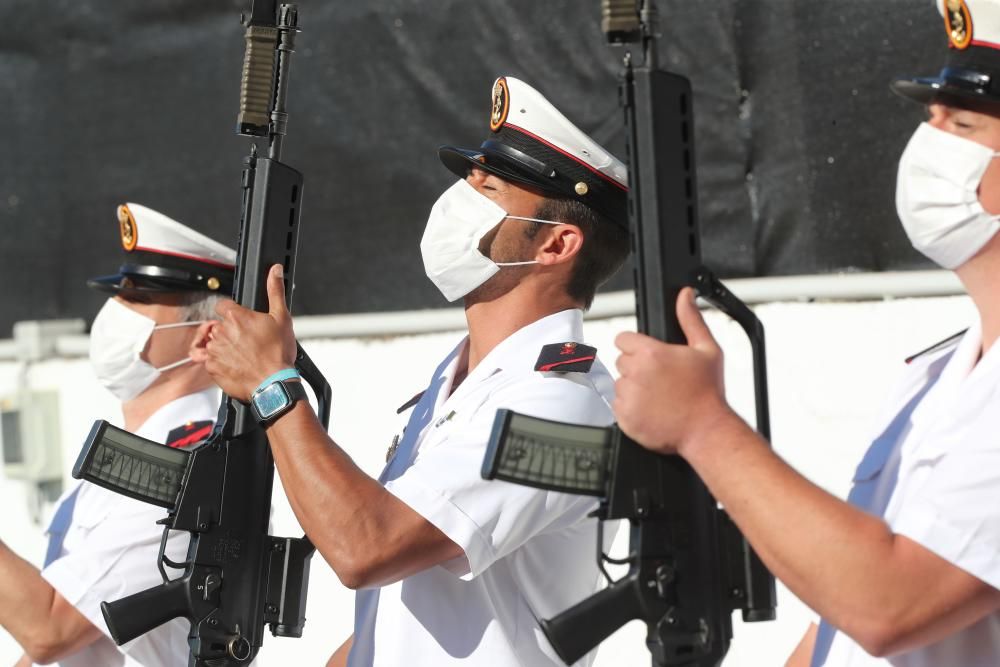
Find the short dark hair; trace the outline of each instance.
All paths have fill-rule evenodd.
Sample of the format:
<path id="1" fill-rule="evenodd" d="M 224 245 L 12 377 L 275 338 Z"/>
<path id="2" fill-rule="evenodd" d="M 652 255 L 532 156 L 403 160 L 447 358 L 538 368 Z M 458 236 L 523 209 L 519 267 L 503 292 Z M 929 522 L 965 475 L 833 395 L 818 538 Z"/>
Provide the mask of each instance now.
<path id="1" fill-rule="evenodd" d="M 575 225 L 582 230 L 584 241 L 575 261 L 567 287 L 569 296 L 583 303 L 586 310 L 591 306 L 598 287 L 609 279 L 623 264 L 628 257 L 630 242 L 627 230 L 612 222 L 608 218 L 582 203 L 569 198 L 547 197 L 539 203 L 535 214 L 535 218 Z M 534 223 L 526 229 L 529 237 L 534 239 L 543 223 Z"/>

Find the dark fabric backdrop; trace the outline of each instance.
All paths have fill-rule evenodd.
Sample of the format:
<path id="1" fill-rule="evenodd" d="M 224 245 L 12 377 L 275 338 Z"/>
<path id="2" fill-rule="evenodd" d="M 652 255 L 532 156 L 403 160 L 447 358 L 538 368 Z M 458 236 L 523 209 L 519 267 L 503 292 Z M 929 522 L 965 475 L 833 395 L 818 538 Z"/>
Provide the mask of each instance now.
<path id="1" fill-rule="evenodd" d="M 496 75 L 509 74 L 530 82 L 585 130 L 621 156 L 623 145 L 616 79 L 622 52 L 606 46 L 599 28 L 599 0 L 374 0 L 347 2 L 301 1 L 301 32 L 290 78 L 290 128 L 283 159 L 307 175 L 295 309 L 298 314 L 399 310 L 447 305 L 424 277 L 417 247 L 429 205 L 454 179 L 437 161 L 436 148 L 443 143 L 475 146 L 485 137 L 491 84 Z M 238 15 L 247 5 L 237 0 L 54 0 L 32 3 L 0 0 L 0 95 L 6 115 L 0 171 L 0 338 L 16 320 L 79 316 L 91 319 L 103 297 L 84 288 L 85 278 L 115 271 L 121 257 L 114 207 L 125 200 L 150 206 L 234 246 L 238 223 L 241 162 L 249 143 L 234 132 L 243 44 Z M 946 39 L 931 0 L 662 0 L 662 66 L 692 78 L 694 90 L 704 259 L 723 277 L 924 268 L 929 265 L 910 248 L 894 216 L 893 197 L 896 159 L 923 112 L 887 91 L 893 75 L 934 73 L 942 62 Z M 628 288 L 625 272 L 606 288 Z"/>

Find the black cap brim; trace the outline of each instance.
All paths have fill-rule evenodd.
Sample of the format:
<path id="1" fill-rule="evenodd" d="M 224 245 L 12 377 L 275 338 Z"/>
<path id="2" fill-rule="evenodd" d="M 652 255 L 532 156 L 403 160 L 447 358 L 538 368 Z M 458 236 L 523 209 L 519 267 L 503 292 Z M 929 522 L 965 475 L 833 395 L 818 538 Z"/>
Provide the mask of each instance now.
<path id="1" fill-rule="evenodd" d="M 460 178 L 465 179 L 471 168 L 475 167 L 500 177 L 506 180 L 533 187 L 543 191 L 555 194 L 562 194 L 561 190 L 549 186 L 540 179 L 533 178 L 513 169 L 505 167 L 503 163 L 494 160 L 488 161 L 484 160 L 484 152 L 477 150 L 463 149 L 451 146 L 441 146 L 438 150 L 439 158 L 445 167 Z"/>
<path id="2" fill-rule="evenodd" d="M 889 84 L 893 92 L 907 99 L 923 104 L 929 104 L 941 98 L 948 100 L 993 103 L 1000 102 L 1000 50 L 982 45 L 973 44 L 967 48 L 950 48 L 943 67 L 936 76 L 915 76 L 898 77 Z"/>
<path id="3" fill-rule="evenodd" d="M 486 141 L 479 149 L 466 149 L 443 145 L 438 151 L 440 160 L 449 171 L 464 179 L 473 166 L 512 182 L 534 188 L 545 194 L 576 200 L 597 212 L 612 222 L 627 230 L 628 222 L 626 210 L 627 188 L 610 184 L 587 168 L 534 140 L 523 137 L 516 131 L 506 132 L 506 128 Z M 586 186 L 578 191 L 581 181 L 586 181 Z"/>
<path id="4" fill-rule="evenodd" d="M 122 294 L 139 293 L 159 294 L 198 291 L 209 291 L 207 290 L 193 290 L 188 286 L 182 284 L 136 279 L 136 276 L 119 273 L 114 275 L 92 278 L 87 281 L 87 286 L 98 291 L 114 295 Z"/>
<path id="5" fill-rule="evenodd" d="M 909 79 L 901 78 L 890 82 L 890 89 L 898 95 L 921 104 L 929 104 L 936 100 L 944 97 L 948 98 L 994 102 L 1000 101 L 982 89 L 957 85 L 942 77 L 925 77 L 921 78 Z"/>
<path id="6" fill-rule="evenodd" d="M 200 292 L 230 295 L 233 290 L 233 270 L 223 267 L 194 262 L 182 258 L 160 257 L 150 253 L 136 253 L 131 259 L 155 259 L 161 263 L 123 264 L 117 274 L 91 278 L 87 283 L 90 288 L 110 294 L 144 293 L 155 294 Z"/>

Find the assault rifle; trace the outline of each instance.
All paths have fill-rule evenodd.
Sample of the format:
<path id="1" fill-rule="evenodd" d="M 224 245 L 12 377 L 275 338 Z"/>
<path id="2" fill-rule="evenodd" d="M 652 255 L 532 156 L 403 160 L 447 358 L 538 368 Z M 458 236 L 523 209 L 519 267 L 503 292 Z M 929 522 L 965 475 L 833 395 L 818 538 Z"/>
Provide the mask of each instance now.
<path id="1" fill-rule="evenodd" d="M 113 639 L 119 646 L 176 617 L 189 619 L 190 666 L 221 667 L 251 662 L 262 644 L 265 623 L 275 636 L 302 636 L 310 560 L 314 548 L 307 538 L 281 538 L 268 535 L 274 467 L 266 436 L 248 406 L 231 397 L 224 397 L 214 431 L 208 440 L 189 451 L 168 448 L 102 422 L 96 422 L 74 468 L 73 476 L 167 509 L 158 565 L 164 584 L 113 602 L 102 602 L 102 612 Z M 277 5 L 275 0 L 252 0 L 250 14 L 244 18 L 246 44 L 237 132 L 268 140 L 269 157 L 258 157 L 255 142 L 243 170 L 243 196 L 234 299 L 242 305 L 265 313 L 268 309 L 265 278 L 269 267 L 277 262 L 284 266 L 286 300 L 291 306 L 302 197 L 303 175 L 279 161 L 286 124 L 285 101 L 289 63 L 298 26 L 295 5 Z M 315 393 L 321 422 L 328 426 L 331 391 L 325 379 L 299 345 L 296 366 Z M 175 563 L 164 554 L 169 530 L 189 530 L 191 537 L 185 562 Z M 183 571 L 171 580 L 164 568 Z"/>
<path id="2" fill-rule="evenodd" d="M 557 423 L 499 410 L 482 470 L 483 477 L 601 498 L 595 514 L 600 521 L 627 519 L 631 527 L 628 557 L 617 561 L 604 554 L 599 529 L 598 564 L 610 584 L 605 589 L 540 625 L 554 649 L 567 664 L 573 664 L 628 621 L 641 618 L 647 625 L 647 643 L 654 665 L 716 667 L 727 653 L 732 635 L 732 612 L 741 609 L 745 622 L 774 619 L 775 581 L 692 469 L 679 456 L 661 456 L 644 449 L 614 426 L 605 429 Z M 671 343 L 687 343 L 675 315 L 676 296 L 685 285 L 694 286 L 699 295 L 737 321 L 751 340 L 754 362 L 757 430 L 767 439 L 769 431 L 763 327 L 752 311 L 723 286 L 701 263 L 695 172 L 694 129 L 691 87 L 686 78 L 658 69 L 656 62 L 656 12 L 653 0 L 603 0 L 602 28 L 611 44 L 641 43 L 643 62 L 634 66 L 630 52 L 625 55 L 619 98 L 624 111 L 629 167 L 629 216 L 634 256 L 638 331 Z M 607 574 L 606 563 L 629 565 L 628 573 L 616 582 Z"/>

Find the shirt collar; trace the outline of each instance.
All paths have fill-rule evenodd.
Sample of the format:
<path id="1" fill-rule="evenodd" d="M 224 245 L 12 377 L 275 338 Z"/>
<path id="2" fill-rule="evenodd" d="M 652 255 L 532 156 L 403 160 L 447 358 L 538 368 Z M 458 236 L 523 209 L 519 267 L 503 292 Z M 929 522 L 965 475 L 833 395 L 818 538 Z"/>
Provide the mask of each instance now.
<path id="1" fill-rule="evenodd" d="M 1000 364 L 1000 344 L 994 343 L 986 353 L 982 354 L 983 341 L 981 320 L 977 317 L 975 321 L 964 336 L 955 354 L 955 358 L 961 363 L 957 370 L 961 373 L 961 378 L 978 384 L 980 378 L 990 378 L 995 382 L 995 370 Z"/>
<path id="2" fill-rule="evenodd" d="M 583 342 L 583 312 L 579 309 L 567 309 L 544 317 L 521 328 L 502 341 L 490 351 L 465 379 L 452 396 L 456 396 L 501 371 L 532 373 L 542 346 L 550 343 Z M 450 379 L 446 388 L 449 392 L 457 367 L 457 359 L 461 357 L 462 348 L 468 345 L 468 335 L 456 349 L 455 359 L 448 368 Z"/>
<path id="3" fill-rule="evenodd" d="M 977 318 L 960 338 L 945 367 L 942 371 L 938 380 L 938 385 L 957 385 L 962 383 L 975 369 L 981 350 L 982 342 L 980 325 Z"/>

